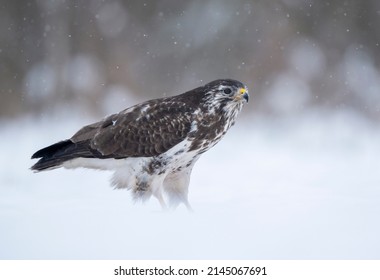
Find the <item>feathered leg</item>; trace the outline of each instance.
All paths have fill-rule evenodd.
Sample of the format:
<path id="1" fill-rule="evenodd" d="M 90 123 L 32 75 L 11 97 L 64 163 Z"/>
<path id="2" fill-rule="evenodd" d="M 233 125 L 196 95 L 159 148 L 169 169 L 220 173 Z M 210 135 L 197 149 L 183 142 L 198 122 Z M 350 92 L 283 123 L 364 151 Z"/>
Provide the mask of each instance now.
<path id="1" fill-rule="evenodd" d="M 166 193 L 169 199 L 169 203 L 171 207 L 176 208 L 180 203 L 184 203 L 188 210 L 192 211 L 191 206 L 188 201 L 188 189 L 190 180 L 190 176 L 192 168 L 192 166 L 184 170 L 168 174 L 165 179 L 163 184 L 165 193 Z"/>

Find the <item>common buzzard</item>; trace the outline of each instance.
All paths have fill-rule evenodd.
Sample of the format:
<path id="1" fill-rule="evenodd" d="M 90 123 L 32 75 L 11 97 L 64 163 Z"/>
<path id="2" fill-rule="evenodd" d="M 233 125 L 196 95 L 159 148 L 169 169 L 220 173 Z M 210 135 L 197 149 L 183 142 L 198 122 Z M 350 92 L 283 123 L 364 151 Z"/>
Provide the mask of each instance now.
<path id="1" fill-rule="evenodd" d="M 32 155 L 32 159 L 41 158 L 30 169 L 37 171 L 49 170 L 61 167 L 70 168 L 81 167 L 114 171 L 112 183 L 115 188 L 125 188 L 131 190 L 135 199 L 147 199 L 153 195 L 158 199 L 162 207 L 166 208 L 165 198 L 172 207 L 184 203 L 189 209 L 188 196 L 188 189 L 192 168 L 200 155 L 215 145 L 233 124 L 244 103 L 248 102 L 249 97 L 247 87 L 237 80 L 223 79 L 211 82 L 205 85 L 179 95 L 146 101 L 109 116 L 98 122 L 83 127 L 72 137 L 42 149 Z"/>

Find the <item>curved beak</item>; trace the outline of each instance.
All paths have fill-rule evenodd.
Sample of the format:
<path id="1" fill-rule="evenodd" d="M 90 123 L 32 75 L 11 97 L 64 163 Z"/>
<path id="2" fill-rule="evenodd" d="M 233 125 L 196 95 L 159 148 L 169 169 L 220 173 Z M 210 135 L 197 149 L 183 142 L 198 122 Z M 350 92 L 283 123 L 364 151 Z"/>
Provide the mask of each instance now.
<path id="1" fill-rule="evenodd" d="M 238 96 L 237 94 L 236 99 L 241 100 L 243 97 L 247 103 L 249 101 L 249 97 L 248 90 L 245 88 L 240 88 L 239 91 Z"/>

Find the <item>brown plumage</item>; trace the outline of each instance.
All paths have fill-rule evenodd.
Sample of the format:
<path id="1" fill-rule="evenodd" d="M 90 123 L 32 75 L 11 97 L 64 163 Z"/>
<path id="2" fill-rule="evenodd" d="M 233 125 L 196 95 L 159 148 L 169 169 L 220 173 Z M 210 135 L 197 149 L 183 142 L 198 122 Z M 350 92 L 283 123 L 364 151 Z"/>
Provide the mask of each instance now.
<path id="1" fill-rule="evenodd" d="M 161 196 L 162 190 L 157 191 L 161 186 L 151 188 L 157 182 L 162 184 L 166 178 L 176 181 L 185 180 L 177 178 L 180 174 L 189 177 L 194 163 L 201 154 L 217 143 L 233 123 L 244 102 L 248 101 L 248 94 L 246 88 L 242 83 L 232 80 L 218 80 L 176 96 L 152 100 L 139 104 L 107 117 L 101 121 L 83 127 L 69 139 L 57 143 L 40 150 L 33 154 L 31 158 L 40 158 L 38 162 L 32 166 L 32 170 L 39 171 L 57 168 L 63 166 L 69 168 L 84 166 L 92 168 L 107 169 L 115 169 L 114 185 L 119 188 L 129 188 L 138 193 L 137 197 L 154 195 L 164 204 Z M 177 198 L 187 205 L 187 190 L 188 182 L 180 183 L 180 189 L 186 189 L 186 198 Z M 127 170 L 128 176 L 121 177 L 119 170 L 121 165 Z M 162 177 L 158 182 L 153 176 Z"/>

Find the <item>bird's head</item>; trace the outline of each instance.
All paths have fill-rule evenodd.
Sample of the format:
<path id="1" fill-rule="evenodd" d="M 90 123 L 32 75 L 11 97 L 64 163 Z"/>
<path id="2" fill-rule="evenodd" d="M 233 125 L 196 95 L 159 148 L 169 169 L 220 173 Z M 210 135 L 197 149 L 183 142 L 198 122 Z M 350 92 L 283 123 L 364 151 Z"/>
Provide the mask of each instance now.
<path id="1" fill-rule="evenodd" d="M 207 105 L 211 111 L 217 110 L 218 111 L 222 110 L 224 111 L 231 112 L 240 111 L 244 103 L 247 103 L 249 99 L 248 89 L 244 84 L 238 81 L 229 79 L 219 79 L 221 80 L 216 80 L 209 83 L 204 86 L 204 91 Z"/>

